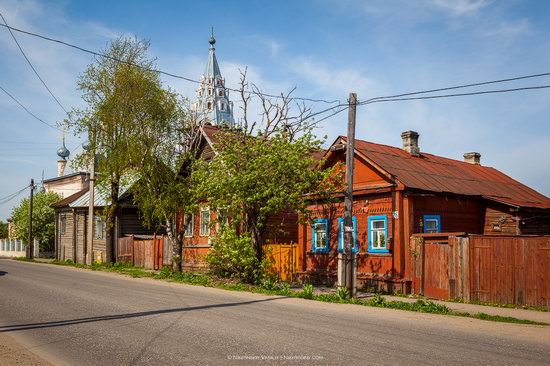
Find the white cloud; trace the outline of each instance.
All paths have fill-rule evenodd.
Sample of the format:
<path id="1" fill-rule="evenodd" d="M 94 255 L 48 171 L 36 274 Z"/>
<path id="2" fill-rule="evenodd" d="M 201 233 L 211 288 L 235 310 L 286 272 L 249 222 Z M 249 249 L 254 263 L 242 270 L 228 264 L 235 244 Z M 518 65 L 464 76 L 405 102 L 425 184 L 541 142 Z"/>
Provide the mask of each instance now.
<path id="1" fill-rule="evenodd" d="M 482 9 L 486 7 L 491 4 L 494 0 L 432 0 L 433 5 L 443 10 L 452 16 L 467 16 L 476 15 Z"/>
<path id="2" fill-rule="evenodd" d="M 506 39 L 513 39 L 519 36 L 528 35 L 533 33 L 532 27 L 530 21 L 525 18 L 511 21 L 502 21 L 497 23 L 493 25 L 483 33 L 483 36 L 488 37 L 500 37 Z"/>

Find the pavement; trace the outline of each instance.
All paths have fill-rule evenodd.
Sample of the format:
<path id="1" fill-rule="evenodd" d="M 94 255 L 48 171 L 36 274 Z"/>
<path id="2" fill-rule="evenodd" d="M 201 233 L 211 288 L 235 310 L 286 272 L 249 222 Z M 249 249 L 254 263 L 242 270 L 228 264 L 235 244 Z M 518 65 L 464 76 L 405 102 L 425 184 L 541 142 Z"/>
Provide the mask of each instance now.
<path id="1" fill-rule="evenodd" d="M 114 274 L 52 265 L 0 260 L 0 335 L 7 335 L 35 355 L 55 365 L 242 365 L 270 364 L 385 365 L 465 365 L 473 364 L 496 365 L 547 365 L 550 358 L 550 327 L 492 322 L 460 317 L 418 313 L 389 309 L 329 303 L 184 285 L 146 279 L 136 279 Z"/>

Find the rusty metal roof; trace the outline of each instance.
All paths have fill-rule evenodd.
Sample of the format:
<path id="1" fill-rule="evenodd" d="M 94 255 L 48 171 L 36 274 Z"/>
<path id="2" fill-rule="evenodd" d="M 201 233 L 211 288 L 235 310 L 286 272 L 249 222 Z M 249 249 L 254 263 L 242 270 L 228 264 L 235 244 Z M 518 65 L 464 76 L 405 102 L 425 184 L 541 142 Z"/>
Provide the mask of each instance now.
<path id="1" fill-rule="evenodd" d="M 543 195 L 492 167 L 472 164 L 423 152 L 417 157 L 400 148 L 368 142 L 361 140 L 355 140 L 356 152 L 366 157 L 409 188 L 435 192 L 449 193 L 473 196 L 479 196 L 509 205 L 519 207 L 550 208 L 550 198 Z M 341 136 L 344 141 L 347 137 Z"/>

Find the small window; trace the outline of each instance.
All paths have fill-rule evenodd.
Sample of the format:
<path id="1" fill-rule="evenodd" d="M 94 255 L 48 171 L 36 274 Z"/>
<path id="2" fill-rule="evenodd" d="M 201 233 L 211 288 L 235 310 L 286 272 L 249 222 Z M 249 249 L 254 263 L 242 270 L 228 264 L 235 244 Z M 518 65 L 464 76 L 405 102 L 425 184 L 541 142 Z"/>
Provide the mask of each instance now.
<path id="1" fill-rule="evenodd" d="M 312 252 L 328 252 L 329 248 L 328 243 L 328 219 L 316 219 L 312 225 Z"/>
<path id="2" fill-rule="evenodd" d="M 218 95 L 219 97 L 223 97 L 223 90 L 221 89 L 218 90 Z"/>
<path id="3" fill-rule="evenodd" d="M 210 87 L 208 90 L 208 96 L 212 96 L 212 90 Z"/>
<path id="4" fill-rule="evenodd" d="M 192 237 L 194 233 L 194 215 L 192 214 L 185 214 L 184 217 L 184 225 L 185 229 L 184 234 L 185 237 Z"/>
<path id="5" fill-rule="evenodd" d="M 387 234 L 388 230 L 387 225 L 387 220 L 386 216 L 369 216 L 368 219 L 368 239 L 369 243 L 368 248 L 369 252 L 388 253 L 387 242 Z"/>
<path id="6" fill-rule="evenodd" d="M 228 216 L 227 211 L 226 209 L 220 209 L 218 210 L 217 211 L 217 221 L 216 219 L 217 228 L 224 227 L 222 226 L 226 226 L 229 224 L 229 220 Z"/>
<path id="7" fill-rule="evenodd" d="M 440 227 L 440 215 L 424 215 L 423 218 L 423 232 L 426 233 L 439 233 L 441 232 Z"/>
<path id="8" fill-rule="evenodd" d="M 61 215 L 60 218 L 60 232 L 62 235 L 66 234 L 67 219 L 66 215 Z"/>
<path id="9" fill-rule="evenodd" d="M 94 216 L 94 239 L 104 239 L 105 235 L 105 224 L 103 220 L 99 217 L 98 216 Z"/>
<path id="10" fill-rule="evenodd" d="M 226 109 L 226 104 L 225 103 L 221 103 L 221 111 L 225 111 Z"/>
<path id="11" fill-rule="evenodd" d="M 338 250 L 341 254 L 343 252 L 344 242 L 344 218 L 338 218 Z M 352 231 L 353 238 L 353 246 L 352 250 L 355 254 L 356 253 L 358 249 L 357 250 L 356 228 L 356 218 L 352 216 L 353 228 L 353 233 Z"/>
<path id="12" fill-rule="evenodd" d="M 210 226 L 210 211 L 208 207 L 204 207 L 206 208 L 201 208 L 200 213 L 200 231 L 199 235 L 202 236 L 209 236 Z"/>
<path id="13" fill-rule="evenodd" d="M 222 81 L 223 80 L 219 79 L 218 78 L 217 83 L 218 86 L 222 86 Z"/>

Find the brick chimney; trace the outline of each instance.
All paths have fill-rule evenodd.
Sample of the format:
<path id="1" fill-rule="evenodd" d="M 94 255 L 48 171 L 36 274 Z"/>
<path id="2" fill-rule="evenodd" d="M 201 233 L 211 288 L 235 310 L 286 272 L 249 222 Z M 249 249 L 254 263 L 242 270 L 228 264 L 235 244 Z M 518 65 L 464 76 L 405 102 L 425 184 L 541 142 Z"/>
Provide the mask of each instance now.
<path id="1" fill-rule="evenodd" d="M 466 153 L 462 156 L 464 157 L 464 162 L 470 163 L 471 164 L 480 165 L 480 162 L 481 154 L 477 152 L 468 152 L 470 153 Z"/>
<path id="2" fill-rule="evenodd" d="M 403 149 L 413 156 L 420 156 L 420 150 L 418 144 L 419 135 L 417 132 L 413 131 L 406 131 L 401 134 L 401 136 L 403 145 Z"/>

